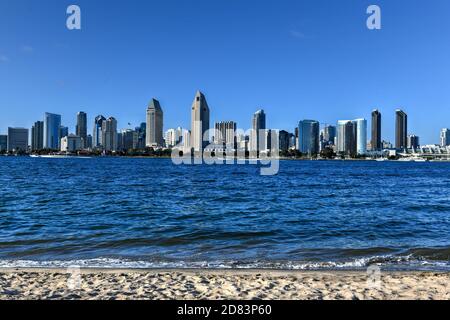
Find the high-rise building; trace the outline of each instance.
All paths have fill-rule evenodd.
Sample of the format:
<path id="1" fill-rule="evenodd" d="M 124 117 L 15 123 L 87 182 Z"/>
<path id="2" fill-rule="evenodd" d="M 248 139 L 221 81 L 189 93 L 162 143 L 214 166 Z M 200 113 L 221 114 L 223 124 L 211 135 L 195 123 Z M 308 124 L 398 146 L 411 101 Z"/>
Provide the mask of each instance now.
<path id="1" fill-rule="evenodd" d="M 119 136 L 118 149 L 127 151 L 128 150 L 136 149 L 138 135 L 136 131 L 129 129 L 125 129 L 127 130 L 122 130 L 121 134 Z"/>
<path id="2" fill-rule="evenodd" d="M 407 147 L 410 149 L 415 149 L 419 148 L 420 145 L 420 141 L 418 136 L 414 135 L 408 135 L 407 140 Z"/>
<path id="3" fill-rule="evenodd" d="M 191 132 L 188 130 L 183 130 L 182 140 L 183 150 L 185 152 L 190 152 L 192 144 L 191 141 Z"/>
<path id="4" fill-rule="evenodd" d="M 0 135 L 0 152 L 2 152 L 7 151 L 8 141 L 8 136 L 6 135 Z"/>
<path id="5" fill-rule="evenodd" d="M 138 138 L 137 144 L 135 149 L 139 149 L 140 150 L 145 149 L 146 145 L 146 122 L 144 122 L 140 124 L 140 126 L 135 128 L 135 130 L 137 134 L 137 140 Z"/>
<path id="6" fill-rule="evenodd" d="M 93 139 L 92 135 L 88 134 L 90 135 L 87 135 L 87 141 L 85 145 L 85 148 L 90 149 L 92 149 L 93 145 Z"/>
<path id="7" fill-rule="evenodd" d="M 107 120 L 106 119 L 104 116 L 100 115 L 99 115 L 95 118 L 94 125 L 93 133 L 92 140 L 93 138 L 92 147 L 95 148 L 101 148 L 103 144 L 102 141 L 103 133 L 102 135 L 103 122 Z"/>
<path id="8" fill-rule="evenodd" d="M 284 130 L 281 130 L 279 133 L 279 150 L 284 152 L 289 150 L 291 142 L 290 140 L 291 138 L 291 134 L 288 132 Z"/>
<path id="9" fill-rule="evenodd" d="M 382 119 L 381 113 L 377 110 L 374 110 L 372 113 L 371 134 L 371 147 L 373 151 L 378 151 L 382 149 L 381 127 L 381 123 Z"/>
<path id="10" fill-rule="evenodd" d="M 146 147 L 161 147 L 164 145 L 163 132 L 163 111 L 158 100 L 152 99 L 149 104 L 147 109 L 146 118 L 147 119 L 146 126 Z"/>
<path id="11" fill-rule="evenodd" d="M 337 152 L 343 154 L 352 156 L 356 155 L 356 138 L 357 134 L 356 127 L 356 122 L 349 120 L 339 120 L 337 128 Z"/>
<path id="12" fill-rule="evenodd" d="M 397 110 L 396 111 L 396 141 L 395 145 L 396 149 L 403 149 L 407 148 L 407 138 L 408 124 L 407 126 L 408 121 L 407 114 L 401 110 L 399 109 Z"/>
<path id="13" fill-rule="evenodd" d="M 44 139 L 44 122 L 40 121 L 36 121 L 32 127 L 31 138 L 31 150 L 34 151 L 38 151 L 43 149 Z"/>
<path id="14" fill-rule="evenodd" d="M 61 138 L 65 137 L 69 135 L 69 128 L 65 126 L 60 126 L 59 133 L 60 138 Z"/>
<path id="15" fill-rule="evenodd" d="M 320 135 L 320 150 L 322 150 L 327 147 L 333 146 L 335 144 L 336 132 L 336 126 L 327 125 L 321 130 Z"/>
<path id="16" fill-rule="evenodd" d="M 299 131 L 299 151 L 304 154 L 315 155 L 319 153 L 320 149 L 320 142 L 319 138 L 320 132 L 320 125 L 318 121 L 312 120 L 301 120 L 298 125 Z"/>
<path id="17" fill-rule="evenodd" d="M 289 149 L 297 147 L 296 146 L 296 139 L 295 134 L 291 133 L 289 133 Z"/>
<path id="18" fill-rule="evenodd" d="M 440 144 L 443 148 L 444 147 L 450 146 L 450 129 L 445 128 L 441 130 L 440 139 Z"/>
<path id="19" fill-rule="evenodd" d="M 19 151 L 26 152 L 28 149 L 29 130 L 24 128 L 13 128 L 9 127 L 8 129 L 7 144 L 7 151 Z"/>
<path id="20" fill-rule="evenodd" d="M 83 140 L 81 137 L 71 134 L 61 138 L 61 151 L 64 152 L 74 152 L 79 151 L 83 149 Z"/>
<path id="21" fill-rule="evenodd" d="M 355 120 L 354 120 L 356 127 L 356 153 L 359 155 L 365 155 L 367 152 L 367 120 L 365 119 L 357 119 Z"/>
<path id="22" fill-rule="evenodd" d="M 197 91 L 192 104 L 191 111 L 191 140 L 190 138 L 191 146 L 195 152 L 201 152 L 209 143 L 209 138 L 207 135 L 210 128 L 210 110 L 205 97 L 204 94 L 199 91 Z"/>
<path id="23" fill-rule="evenodd" d="M 44 140 L 43 147 L 44 149 L 59 150 L 60 148 L 60 140 L 61 136 L 60 134 L 61 120 L 61 116 L 56 114 L 49 113 L 45 113 L 44 118 Z"/>
<path id="24" fill-rule="evenodd" d="M 123 132 L 118 132 L 117 135 L 117 151 L 124 151 L 123 142 Z"/>
<path id="25" fill-rule="evenodd" d="M 84 112 L 78 112 L 77 115 L 76 134 L 76 136 L 77 136 L 81 137 L 83 145 L 83 148 L 87 148 L 87 114 Z"/>
<path id="26" fill-rule="evenodd" d="M 178 129 L 169 129 L 165 134 L 165 143 L 167 148 L 171 148 L 176 146 L 181 143 L 183 136 L 183 129 L 180 127 L 176 128 Z"/>
<path id="27" fill-rule="evenodd" d="M 393 149 L 393 146 L 391 142 L 387 141 L 382 141 L 382 149 Z"/>
<path id="28" fill-rule="evenodd" d="M 229 146 L 233 148 L 235 148 L 236 140 L 236 132 L 237 126 L 235 122 L 231 121 L 225 121 L 221 122 L 215 123 L 214 142 L 215 144 L 219 144 Z"/>
<path id="29" fill-rule="evenodd" d="M 330 144 L 334 144 L 335 139 L 336 135 L 336 126 L 328 125 L 324 127 L 323 132 L 323 139 Z"/>
<path id="30" fill-rule="evenodd" d="M 118 143 L 117 124 L 117 120 L 113 117 L 109 117 L 109 118 L 104 121 L 103 120 L 102 129 L 102 145 L 104 150 L 107 151 L 117 151 Z"/>
<path id="31" fill-rule="evenodd" d="M 251 142 L 250 151 L 254 152 L 263 151 L 267 149 L 266 142 L 266 116 L 265 111 L 261 109 L 256 112 L 253 116 L 252 125 L 252 129 Z"/>

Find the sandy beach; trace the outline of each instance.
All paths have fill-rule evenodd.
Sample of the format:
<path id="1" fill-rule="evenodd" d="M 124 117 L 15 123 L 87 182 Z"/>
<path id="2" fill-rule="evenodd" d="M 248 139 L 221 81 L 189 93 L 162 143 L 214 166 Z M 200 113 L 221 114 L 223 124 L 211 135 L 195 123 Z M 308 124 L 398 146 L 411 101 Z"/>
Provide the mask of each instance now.
<path id="1" fill-rule="evenodd" d="M 69 274 L 66 269 L 0 269 L 0 300 L 25 300 L 45 299 L 58 300 L 62 299 L 119 300 L 131 299 L 136 300 L 168 300 L 177 299 L 181 300 L 200 299 L 225 300 L 231 299 L 244 300 L 264 299 L 283 300 L 336 300 L 431 299 L 450 300 L 450 274 L 425 272 L 383 273 L 372 282 L 366 272 L 311 272 L 248 270 L 83 270 L 73 270 Z"/>

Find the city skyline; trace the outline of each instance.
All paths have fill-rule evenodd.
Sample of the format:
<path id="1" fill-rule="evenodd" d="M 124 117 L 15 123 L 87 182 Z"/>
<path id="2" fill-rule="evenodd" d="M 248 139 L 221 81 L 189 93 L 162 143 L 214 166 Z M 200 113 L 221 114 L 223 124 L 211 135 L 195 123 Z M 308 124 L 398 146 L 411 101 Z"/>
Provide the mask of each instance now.
<path id="1" fill-rule="evenodd" d="M 361 118 L 350 120 L 337 120 L 335 124 L 324 124 L 318 120 L 300 120 L 294 131 L 297 136 L 295 148 L 305 154 L 317 154 L 328 145 L 336 146 L 336 151 L 350 155 L 363 155 L 370 151 L 377 151 L 381 149 L 377 146 L 372 143 L 381 139 L 383 145 L 382 149 L 390 149 L 384 145 L 392 145 L 395 149 L 416 148 L 420 146 L 421 137 L 408 130 L 408 114 L 401 109 L 395 109 L 395 119 L 396 123 L 394 144 L 383 138 L 382 131 L 384 118 L 379 109 L 374 109 L 371 114 L 371 123 L 370 134 L 367 118 Z M 117 119 L 111 116 L 107 119 L 102 115 L 95 116 L 92 133 L 88 133 L 88 115 L 83 110 L 76 113 L 76 123 L 74 133 L 68 127 L 64 126 L 61 115 L 45 112 L 43 121 L 35 121 L 31 129 L 25 128 L 29 134 L 28 143 L 32 151 L 43 149 L 60 150 L 62 137 L 80 138 L 78 144 L 82 149 L 101 148 L 106 151 L 119 151 L 123 144 L 121 139 L 126 132 L 136 132 L 131 129 L 119 129 Z M 184 128 L 190 132 L 190 147 L 197 151 L 203 150 L 207 145 L 217 143 L 216 137 L 210 135 L 210 140 L 191 144 L 191 142 L 200 139 L 200 132 L 204 134 L 208 130 L 217 130 L 225 132 L 226 123 L 232 124 L 235 132 L 238 127 L 235 121 L 220 121 L 211 126 L 210 117 L 210 110 L 205 95 L 197 89 L 191 109 L 191 128 Z M 164 140 L 169 131 L 181 130 L 181 126 L 175 128 L 164 128 L 163 123 L 164 113 L 158 100 L 152 98 L 146 109 L 146 122 L 141 122 L 140 126 L 133 128 L 140 132 L 144 126 L 144 141 L 142 145 L 137 142 L 139 137 L 131 137 L 131 146 L 161 147 L 175 146 Z M 263 108 L 253 114 L 252 125 L 251 129 L 258 131 L 262 129 L 267 130 L 264 144 L 269 137 L 271 130 L 283 131 L 291 135 L 293 133 L 280 128 L 268 128 L 266 124 L 266 115 Z M 450 142 L 450 129 L 441 128 L 439 132 L 439 142 L 421 145 L 433 145 L 448 146 L 444 142 Z M 258 135 L 250 137 L 249 150 L 256 150 L 255 146 L 260 144 Z M 334 128 L 336 141 L 332 141 L 326 138 L 329 128 Z M 24 127 L 8 127 L 8 131 L 12 129 L 24 129 Z M 197 132 L 198 139 L 193 139 L 192 132 Z M 145 139 L 145 130 L 151 134 Z M 200 119 L 203 125 L 197 125 Z M 185 134 L 181 132 L 180 138 Z"/>
<path id="2" fill-rule="evenodd" d="M 211 115 L 211 123 L 231 118 L 242 127 L 251 127 L 248 115 L 261 105 L 270 116 L 267 126 L 293 131 L 300 119 L 318 119 L 323 124 L 334 124 L 337 119 L 370 118 L 370 110 L 377 108 L 387 116 L 399 108 L 406 109 L 411 119 L 409 124 L 423 144 L 436 143 L 440 137 L 435 128 L 448 128 L 450 94 L 446 88 L 450 82 L 448 70 L 449 43 L 441 41 L 438 36 L 450 23 L 444 14 L 450 10 L 448 1 L 437 0 L 432 5 L 420 4 L 411 7 L 404 1 L 378 1 L 383 13 L 383 30 L 372 32 L 366 28 L 366 5 L 347 1 L 332 3 L 328 1 L 285 1 L 282 5 L 273 3 L 258 3 L 258 19 L 253 19 L 251 4 L 246 2 L 209 2 L 201 0 L 191 4 L 139 3 L 139 10 L 115 4 L 108 4 L 108 16 L 101 1 L 79 1 L 83 14 L 89 15 L 80 31 L 68 31 L 64 24 L 66 5 L 47 2 L 27 3 L 30 10 L 22 10 L 24 1 L 19 0 L 0 7 L 2 44 L 0 55 L 7 57 L 0 64 L 0 85 L 5 89 L 0 99 L 0 105 L 5 111 L 0 119 L 0 133 L 5 134 L 8 126 L 29 128 L 46 111 L 61 114 L 66 126 L 73 128 L 77 122 L 72 115 L 82 110 L 89 114 L 113 114 L 119 122 L 118 127 L 137 126 L 146 119 L 139 108 L 155 95 L 164 107 L 166 128 L 189 127 L 190 115 L 178 112 L 189 106 L 193 92 L 199 88 L 208 93 L 208 102 L 216 110 Z M 395 138 L 395 119 L 386 116 L 383 126 L 383 139 L 393 142 Z M 161 12 L 146 25 L 135 21 L 145 21 L 146 12 Z M 205 50 L 196 50 L 199 39 L 208 44 Z M 419 20 L 421 32 L 410 32 L 416 29 Z M 88 133 L 92 130 L 92 121 L 88 121 Z M 115 26 L 108 23 L 110 19 L 116 21 Z M 194 19 L 201 14 L 205 20 Z M 127 46 L 118 45 L 123 39 Z M 156 43 L 160 50 L 153 50 Z"/>

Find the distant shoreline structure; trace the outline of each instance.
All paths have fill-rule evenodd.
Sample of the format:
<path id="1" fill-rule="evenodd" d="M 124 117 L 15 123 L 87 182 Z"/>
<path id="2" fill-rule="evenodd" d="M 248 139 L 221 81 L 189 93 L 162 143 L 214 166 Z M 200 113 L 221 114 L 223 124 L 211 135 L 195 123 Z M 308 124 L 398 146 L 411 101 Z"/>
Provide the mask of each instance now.
<path id="1" fill-rule="evenodd" d="M 380 158 L 334 158 L 330 159 L 324 158 L 316 158 L 302 157 L 298 158 L 288 157 L 278 157 L 277 160 L 284 161 L 318 161 L 322 162 L 326 161 L 335 162 L 345 162 L 349 161 L 354 162 L 416 162 L 436 162 L 445 163 L 450 162 L 450 159 L 436 159 L 414 158 L 416 157 L 394 159 Z M 37 155 L 33 154 L 17 155 L 10 155 L 6 154 L 0 156 L 7 157 L 34 158 L 33 159 L 39 158 L 44 159 L 90 159 L 113 158 L 140 159 L 163 159 L 170 160 L 171 156 L 139 155 L 135 156 L 129 155 L 70 155 L 72 154 L 65 155 L 61 154 L 49 155 Z M 233 157 L 231 158 L 217 158 L 216 162 L 237 161 L 266 161 L 271 158 L 266 159 L 258 158 L 241 158 Z"/>

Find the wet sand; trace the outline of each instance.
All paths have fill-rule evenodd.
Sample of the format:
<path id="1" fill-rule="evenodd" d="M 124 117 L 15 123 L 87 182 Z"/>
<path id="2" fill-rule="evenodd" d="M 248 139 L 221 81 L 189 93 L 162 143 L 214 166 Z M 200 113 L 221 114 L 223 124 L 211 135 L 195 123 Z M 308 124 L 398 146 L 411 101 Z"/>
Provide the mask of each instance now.
<path id="1" fill-rule="evenodd" d="M 328 272 L 280 271 L 254 270 L 116 270 L 100 269 L 72 270 L 72 274 L 65 269 L 0 269 L 0 300 L 31 300 L 42 299 L 59 300 L 63 299 L 78 300 L 185 300 L 198 299 L 227 300 L 231 299 L 244 300 L 264 299 L 273 300 L 344 300 L 427 299 L 450 300 L 450 273 L 416 272 L 382 272 L 380 276 L 371 277 L 365 272 L 332 271 Z"/>

